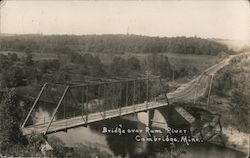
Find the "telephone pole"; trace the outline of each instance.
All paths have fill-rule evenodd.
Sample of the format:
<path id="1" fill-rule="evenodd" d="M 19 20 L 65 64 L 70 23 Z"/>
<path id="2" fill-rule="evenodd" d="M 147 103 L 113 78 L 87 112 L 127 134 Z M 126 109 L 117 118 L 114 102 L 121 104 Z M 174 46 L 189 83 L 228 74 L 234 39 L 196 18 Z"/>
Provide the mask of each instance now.
<path id="1" fill-rule="evenodd" d="M 174 78 L 175 74 L 174 73 L 174 69 L 173 72 L 172 80 L 174 83 Z"/>
<path id="2" fill-rule="evenodd" d="M 212 85 L 212 83 L 214 75 L 212 73 L 211 77 L 209 89 L 207 103 L 208 106 L 210 101 L 210 96 Z"/>
<path id="3" fill-rule="evenodd" d="M 193 99 L 194 103 L 195 104 L 196 104 L 196 100 L 198 87 L 200 84 L 201 83 L 199 83 L 203 75 L 203 72 L 197 80 L 195 84 L 195 90 L 194 101 Z"/>
<path id="4" fill-rule="evenodd" d="M 174 63 L 172 63 L 173 68 L 172 71 L 172 82 L 174 82 L 175 78 L 175 73 L 176 67 Z"/>

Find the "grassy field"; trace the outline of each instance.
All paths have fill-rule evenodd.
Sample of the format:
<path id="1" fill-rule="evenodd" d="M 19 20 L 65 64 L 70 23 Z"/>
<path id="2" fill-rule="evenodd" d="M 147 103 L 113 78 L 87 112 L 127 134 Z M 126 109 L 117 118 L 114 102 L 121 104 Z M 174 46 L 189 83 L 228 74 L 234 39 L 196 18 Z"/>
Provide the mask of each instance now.
<path id="1" fill-rule="evenodd" d="M 162 54 L 168 56 L 170 64 L 176 69 L 179 69 L 183 67 L 195 67 L 200 71 L 214 64 L 218 61 L 218 57 L 209 55 L 202 55 L 186 54 L 168 53 L 164 53 Z M 125 59 L 127 59 L 131 57 L 137 57 L 140 61 L 144 61 L 146 59 L 148 54 L 139 54 L 141 53 L 136 54 L 130 53 L 118 54 L 98 53 L 89 53 L 95 56 L 98 56 L 102 62 L 106 65 L 110 65 L 114 57 L 121 57 Z M 55 54 L 47 53 L 39 53 L 33 52 L 35 53 L 32 53 L 34 61 L 35 60 L 47 60 L 56 59 L 59 57 Z M 0 54 L 8 55 L 6 54 L 10 53 L 16 53 L 20 58 L 22 57 L 26 57 L 26 53 L 22 52 L 8 51 L 0 51 Z M 81 55 L 87 54 L 86 52 L 82 52 Z"/>
<path id="2" fill-rule="evenodd" d="M 170 64 L 175 68 L 173 69 L 179 69 L 185 67 L 185 68 L 190 67 L 194 67 L 201 71 L 216 63 L 218 61 L 218 57 L 209 55 L 202 55 L 186 54 L 168 53 L 164 53 L 162 54 L 168 56 Z M 132 57 L 136 57 L 141 61 L 142 61 L 146 59 L 148 54 L 138 54 L 128 53 L 113 55 L 115 54 L 108 54 L 94 53 L 90 53 L 94 55 L 94 56 L 98 56 L 103 63 L 107 65 L 111 64 L 113 58 L 117 57 L 121 57 L 125 59 Z M 83 51 L 82 55 L 87 53 L 85 53 Z"/>

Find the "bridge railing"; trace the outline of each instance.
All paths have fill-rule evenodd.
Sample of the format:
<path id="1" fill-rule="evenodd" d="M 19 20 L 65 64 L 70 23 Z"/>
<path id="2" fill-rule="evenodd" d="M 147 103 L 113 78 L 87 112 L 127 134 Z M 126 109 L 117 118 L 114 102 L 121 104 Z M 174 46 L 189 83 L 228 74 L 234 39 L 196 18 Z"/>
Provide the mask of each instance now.
<path id="1" fill-rule="evenodd" d="M 65 120 L 76 117 L 82 117 L 84 122 L 88 124 L 88 115 L 94 113 L 100 113 L 104 120 L 105 119 L 106 111 L 111 110 L 115 110 L 120 111 L 124 107 L 151 101 L 160 98 L 158 97 L 164 93 L 164 87 L 161 83 L 159 77 L 151 77 L 153 78 L 131 79 L 119 81 L 105 82 L 99 82 L 86 84 L 68 85 L 46 84 L 45 88 L 42 91 L 41 95 L 39 95 L 33 105 L 32 114 L 28 115 L 29 120 L 31 120 L 28 125 L 33 124 L 33 125 L 40 124 L 47 124 L 47 131 L 50 127 L 52 123 L 56 121 Z M 39 116 L 39 110 L 43 112 L 48 112 L 46 114 Z M 23 128 L 26 124 L 25 121 Z"/>

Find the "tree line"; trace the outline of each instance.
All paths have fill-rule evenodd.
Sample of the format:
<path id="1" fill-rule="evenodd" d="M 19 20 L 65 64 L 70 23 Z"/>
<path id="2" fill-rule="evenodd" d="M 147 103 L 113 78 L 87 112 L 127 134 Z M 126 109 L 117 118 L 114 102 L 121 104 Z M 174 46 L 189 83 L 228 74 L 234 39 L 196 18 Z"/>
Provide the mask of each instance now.
<path id="1" fill-rule="evenodd" d="M 4 36 L 0 37 L 0 50 L 8 50 L 30 52 L 62 53 L 81 52 L 113 53 L 115 54 L 120 53 L 124 53 L 128 52 L 133 53 L 163 53 L 167 52 L 187 54 L 203 54 L 216 55 L 221 52 L 233 52 L 227 46 L 208 39 L 204 39 L 196 37 L 157 37 L 153 37 L 134 35 L 84 35 L 80 36 L 72 35 L 14 35 L 12 36 Z"/>

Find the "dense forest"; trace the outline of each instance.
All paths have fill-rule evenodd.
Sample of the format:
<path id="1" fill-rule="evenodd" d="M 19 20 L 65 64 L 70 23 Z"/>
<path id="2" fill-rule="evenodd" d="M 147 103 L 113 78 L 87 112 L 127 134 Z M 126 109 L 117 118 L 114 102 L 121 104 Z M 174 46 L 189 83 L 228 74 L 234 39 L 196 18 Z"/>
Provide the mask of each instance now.
<path id="1" fill-rule="evenodd" d="M 111 65 L 104 65 L 98 57 L 91 54 L 87 54 L 81 55 L 77 53 L 72 53 L 62 56 L 57 59 L 45 60 L 40 60 L 34 61 L 31 53 L 27 53 L 25 57 L 20 57 L 15 53 L 10 53 L 6 55 L 0 54 L 0 88 L 11 88 L 29 86 L 41 85 L 46 82 L 53 83 L 60 83 L 64 84 L 76 81 L 80 81 L 84 82 L 86 77 L 107 78 L 114 78 L 118 77 L 125 78 L 140 78 L 145 77 L 146 73 L 151 73 L 148 75 L 155 75 L 160 76 L 164 79 L 170 79 L 172 76 L 172 69 L 170 63 L 169 65 L 168 57 L 161 54 L 151 54 L 145 59 L 141 61 L 135 57 L 130 57 L 127 59 L 120 57 L 116 57 L 111 60 Z M 176 78 L 178 78 L 178 71 L 176 71 Z"/>
<path id="2" fill-rule="evenodd" d="M 80 36 L 72 35 L 11 35 L 7 36 L 8 35 L 0 37 L 0 50 L 7 50 L 29 52 L 61 53 L 82 52 L 114 53 L 124 53 L 128 52 L 133 53 L 162 53 L 169 52 L 173 53 L 194 54 L 203 54 L 216 55 L 222 52 L 232 52 L 227 46 L 208 39 L 203 39 L 196 37 L 157 37 L 153 37 L 134 35 L 84 35 Z"/>

